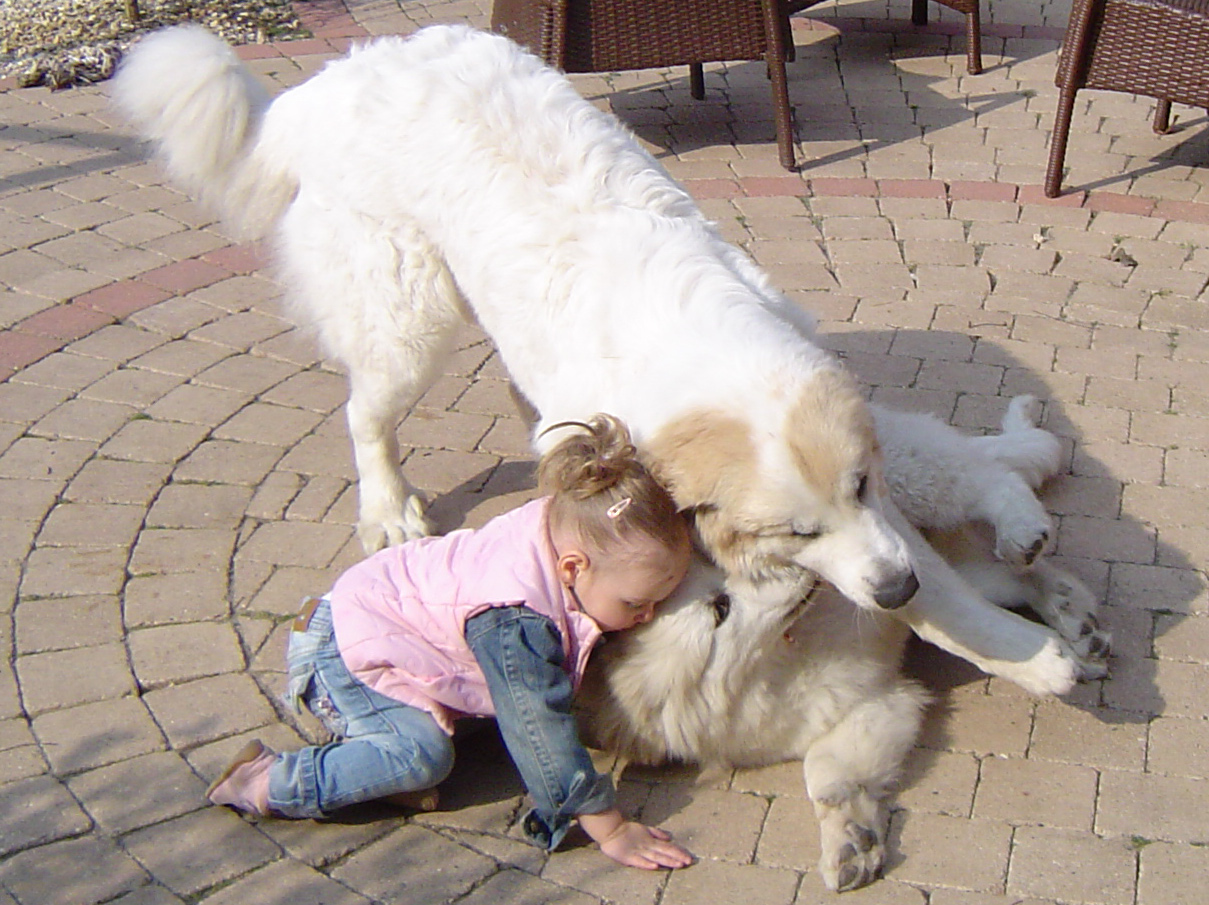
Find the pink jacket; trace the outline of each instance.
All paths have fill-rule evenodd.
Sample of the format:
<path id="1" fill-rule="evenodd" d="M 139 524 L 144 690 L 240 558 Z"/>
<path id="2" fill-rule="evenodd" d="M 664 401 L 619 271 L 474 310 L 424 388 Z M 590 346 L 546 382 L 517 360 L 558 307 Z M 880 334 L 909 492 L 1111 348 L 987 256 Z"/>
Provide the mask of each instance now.
<path id="1" fill-rule="evenodd" d="M 458 716 L 493 716 L 495 712 L 484 677 L 464 637 L 465 621 L 491 607 L 523 605 L 553 620 L 560 633 L 574 686 L 579 687 L 590 652 L 602 634 L 596 624 L 580 610 L 556 576 L 556 557 L 546 529 L 546 499 L 539 499 L 495 518 L 478 530 L 462 530 L 385 549 L 348 570 L 338 579 L 330 595 L 334 632 L 344 661 L 355 678 L 383 694 L 431 713 L 449 734 Z"/>

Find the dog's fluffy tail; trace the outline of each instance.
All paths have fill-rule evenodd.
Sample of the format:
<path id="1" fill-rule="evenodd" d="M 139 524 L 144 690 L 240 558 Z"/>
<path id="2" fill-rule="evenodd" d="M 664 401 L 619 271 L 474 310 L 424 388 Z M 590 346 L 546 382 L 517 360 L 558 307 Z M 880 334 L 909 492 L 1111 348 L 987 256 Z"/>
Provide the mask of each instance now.
<path id="1" fill-rule="evenodd" d="M 257 141 L 269 97 L 227 44 L 198 25 L 186 25 L 157 32 L 140 41 L 122 62 L 114 82 L 113 97 L 118 108 L 132 121 L 141 136 L 154 142 L 172 178 L 250 239 L 262 236 L 283 211 L 296 189 L 293 177 L 257 152 Z"/>

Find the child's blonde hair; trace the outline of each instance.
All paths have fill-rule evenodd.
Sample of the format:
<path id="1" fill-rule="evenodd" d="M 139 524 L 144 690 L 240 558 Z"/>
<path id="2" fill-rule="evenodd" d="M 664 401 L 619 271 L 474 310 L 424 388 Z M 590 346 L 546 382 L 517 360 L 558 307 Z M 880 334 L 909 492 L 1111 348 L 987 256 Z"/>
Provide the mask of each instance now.
<path id="1" fill-rule="evenodd" d="M 646 535 L 671 547 L 680 544 L 686 536 L 686 521 L 668 492 L 654 478 L 640 460 L 628 430 L 622 421 L 611 415 L 600 413 L 586 423 L 560 424 L 556 427 L 575 426 L 584 429 L 561 441 L 541 458 L 538 468 L 539 491 L 550 496 L 549 524 L 552 534 L 568 529 L 595 553 L 603 553 L 636 534 Z"/>

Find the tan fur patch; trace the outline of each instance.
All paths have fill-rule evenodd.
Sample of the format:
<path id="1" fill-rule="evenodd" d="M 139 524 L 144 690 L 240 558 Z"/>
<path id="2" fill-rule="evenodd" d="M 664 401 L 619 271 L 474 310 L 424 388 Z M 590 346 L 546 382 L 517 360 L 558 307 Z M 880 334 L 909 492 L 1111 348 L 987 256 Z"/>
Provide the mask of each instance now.
<path id="1" fill-rule="evenodd" d="M 820 371 L 806 386 L 786 417 L 785 434 L 790 453 L 803 479 L 814 488 L 820 499 L 837 502 L 842 491 L 853 492 L 850 483 L 854 471 L 864 463 L 870 464 L 877 444 L 874 425 L 866 404 L 851 378 L 841 370 Z"/>
<path id="2" fill-rule="evenodd" d="M 671 492 L 678 505 L 688 509 L 706 503 L 717 503 L 728 495 L 732 488 L 747 485 L 755 478 L 756 451 L 746 422 L 739 418 L 708 410 L 698 410 L 684 415 L 670 422 L 655 435 L 647 446 L 650 457 L 649 465 L 656 476 Z"/>

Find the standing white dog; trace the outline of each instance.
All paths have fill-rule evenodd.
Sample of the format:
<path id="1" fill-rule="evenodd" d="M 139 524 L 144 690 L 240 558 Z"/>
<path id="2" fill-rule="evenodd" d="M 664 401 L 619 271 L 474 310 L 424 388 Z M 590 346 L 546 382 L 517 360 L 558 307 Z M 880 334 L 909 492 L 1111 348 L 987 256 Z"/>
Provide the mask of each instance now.
<path id="1" fill-rule="evenodd" d="M 688 512 L 710 556 L 730 577 L 759 584 L 769 599 L 793 600 L 808 577 L 818 574 L 863 609 L 889 610 L 927 639 L 1037 693 L 1066 692 L 1084 669 L 1074 649 L 1054 632 L 995 607 L 944 563 L 885 499 L 873 416 L 849 375 L 811 340 L 811 319 L 778 293 L 748 257 L 722 240 L 685 193 L 617 121 L 580 98 L 566 79 L 504 38 L 461 27 L 431 27 L 406 40 L 385 38 L 358 50 L 271 102 L 227 46 L 198 27 L 185 27 L 152 35 L 137 46 L 116 76 L 115 98 L 160 150 L 175 177 L 254 235 L 271 234 L 301 320 L 315 324 L 329 351 L 350 369 L 348 417 L 361 484 L 359 534 L 367 551 L 427 532 L 421 505 L 397 466 L 396 422 L 435 377 L 456 325 L 471 316 L 489 333 L 516 384 L 549 424 L 609 412 L 626 421 L 653 468 Z M 999 549 L 1023 562 L 1042 549 L 1047 523 L 1005 525 Z"/>

